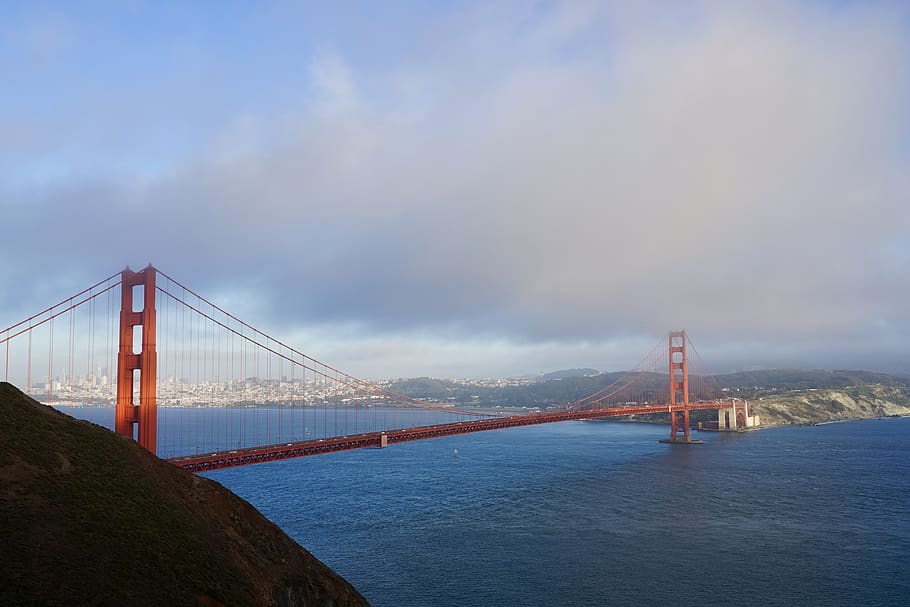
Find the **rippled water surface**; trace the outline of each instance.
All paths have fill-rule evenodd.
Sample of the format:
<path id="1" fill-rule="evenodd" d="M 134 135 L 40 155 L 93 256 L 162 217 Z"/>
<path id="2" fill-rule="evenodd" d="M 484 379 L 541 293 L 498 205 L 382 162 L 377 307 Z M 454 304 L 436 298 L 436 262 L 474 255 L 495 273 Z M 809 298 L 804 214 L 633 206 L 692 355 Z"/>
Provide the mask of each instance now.
<path id="1" fill-rule="evenodd" d="M 375 606 L 676 605 L 909 605 L 910 597 L 910 418 L 764 430 L 742 435 L 703 434 L 706 445 L 684 447 L 658 444 L 667 427 L 642 424 L 572 422 L 467 435 L 232 469 L 208 474 L 244 497 L 320 559 L 351 581 Z"/>

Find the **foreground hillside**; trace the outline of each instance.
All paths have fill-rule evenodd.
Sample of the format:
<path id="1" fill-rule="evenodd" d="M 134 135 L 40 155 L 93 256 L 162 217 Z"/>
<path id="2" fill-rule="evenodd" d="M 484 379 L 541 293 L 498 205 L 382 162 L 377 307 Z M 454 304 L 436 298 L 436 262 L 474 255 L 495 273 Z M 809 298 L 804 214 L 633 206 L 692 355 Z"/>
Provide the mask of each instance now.
<path id="1" fill-rule="evenodd" d="M 25 396 L 11 384 L 0 383 L 0 605 L 90 605 L 315 606 L 359 606 L 368 604 L 346 581 L 309 554 L 246 502 L 215 482 L 185 472 L 145 452 L 138 445 L 101 428 L 68 417 Z"/>

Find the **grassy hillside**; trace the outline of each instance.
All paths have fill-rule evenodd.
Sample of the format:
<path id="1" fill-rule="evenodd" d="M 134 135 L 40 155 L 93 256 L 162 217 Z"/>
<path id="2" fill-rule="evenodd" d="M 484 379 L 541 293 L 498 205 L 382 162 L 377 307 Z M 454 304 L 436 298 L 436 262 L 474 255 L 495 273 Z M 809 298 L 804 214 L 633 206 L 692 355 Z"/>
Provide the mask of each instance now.
<path id="1" fill-rule="evenodd" d="M 25 396 L 9 383 L 0 384 L 0 605 L 179 605 L 360 606 L 368 603 L 344 580 L 305 551 L 254 508 L 217 483 L 189 474 L 147 453 L 135 443 L 89 423 L 74 420 Z"/>

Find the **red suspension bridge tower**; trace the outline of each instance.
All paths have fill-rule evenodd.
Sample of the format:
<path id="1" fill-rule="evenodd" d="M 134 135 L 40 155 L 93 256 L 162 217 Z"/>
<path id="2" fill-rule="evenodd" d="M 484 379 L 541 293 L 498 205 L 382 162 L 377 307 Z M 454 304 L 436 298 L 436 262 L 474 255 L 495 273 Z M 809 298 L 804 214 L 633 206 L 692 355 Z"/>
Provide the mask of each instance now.
<path id="1" fill-rule="evenodd" d="M 669 439 L 665 439 L 660 442 L 692 444 L 702 443 L 704 441 L 692 440 L 690 433 L 689 368 L 687 352 L 687 335 L 684 331 L 671 331 L 668 338 L 669 382 L 669 407 L 671 430 Z"/>
<path id="2" fill-rule="evenodd" d="M 156 269 L 150 265 L 143 270 L 134 272 L 127 268 L 122 272 L 120 324 L 115 422 L 115 432 L 134 439 L 134 427 L 138 426 L 138 443 L 155 455 L 157 449 L 157 425 L 156 378 L 157 370 L 155 297 L 156 293 Z M 134 312 L 134 290 L 137 286 L 143 288 L 143 308 Z M 134 351 L 135 326 L 141 328 L 141 349 L 138 353 Z M 138 372 L 138 404 L 135 398 L 136 372 Z"/>

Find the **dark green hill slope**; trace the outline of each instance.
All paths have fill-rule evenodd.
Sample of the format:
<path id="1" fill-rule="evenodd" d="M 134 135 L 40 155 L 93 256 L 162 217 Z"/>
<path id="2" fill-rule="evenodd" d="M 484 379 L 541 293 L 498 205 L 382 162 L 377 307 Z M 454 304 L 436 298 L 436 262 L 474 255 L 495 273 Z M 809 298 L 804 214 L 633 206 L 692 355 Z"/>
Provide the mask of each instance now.
<path id="1" fill-rule="evenodd" d="M 27 397 L 9 383 L 0 384 L 0 605 L 266 605 L 280 607 L 296 605 L 357 606 L 368 604 L 346 581 L 313 557 L 247 503 L 214 481 L 189 474 L 151 455 L 136 444 L 99 427 L 72 419 Z"/>

